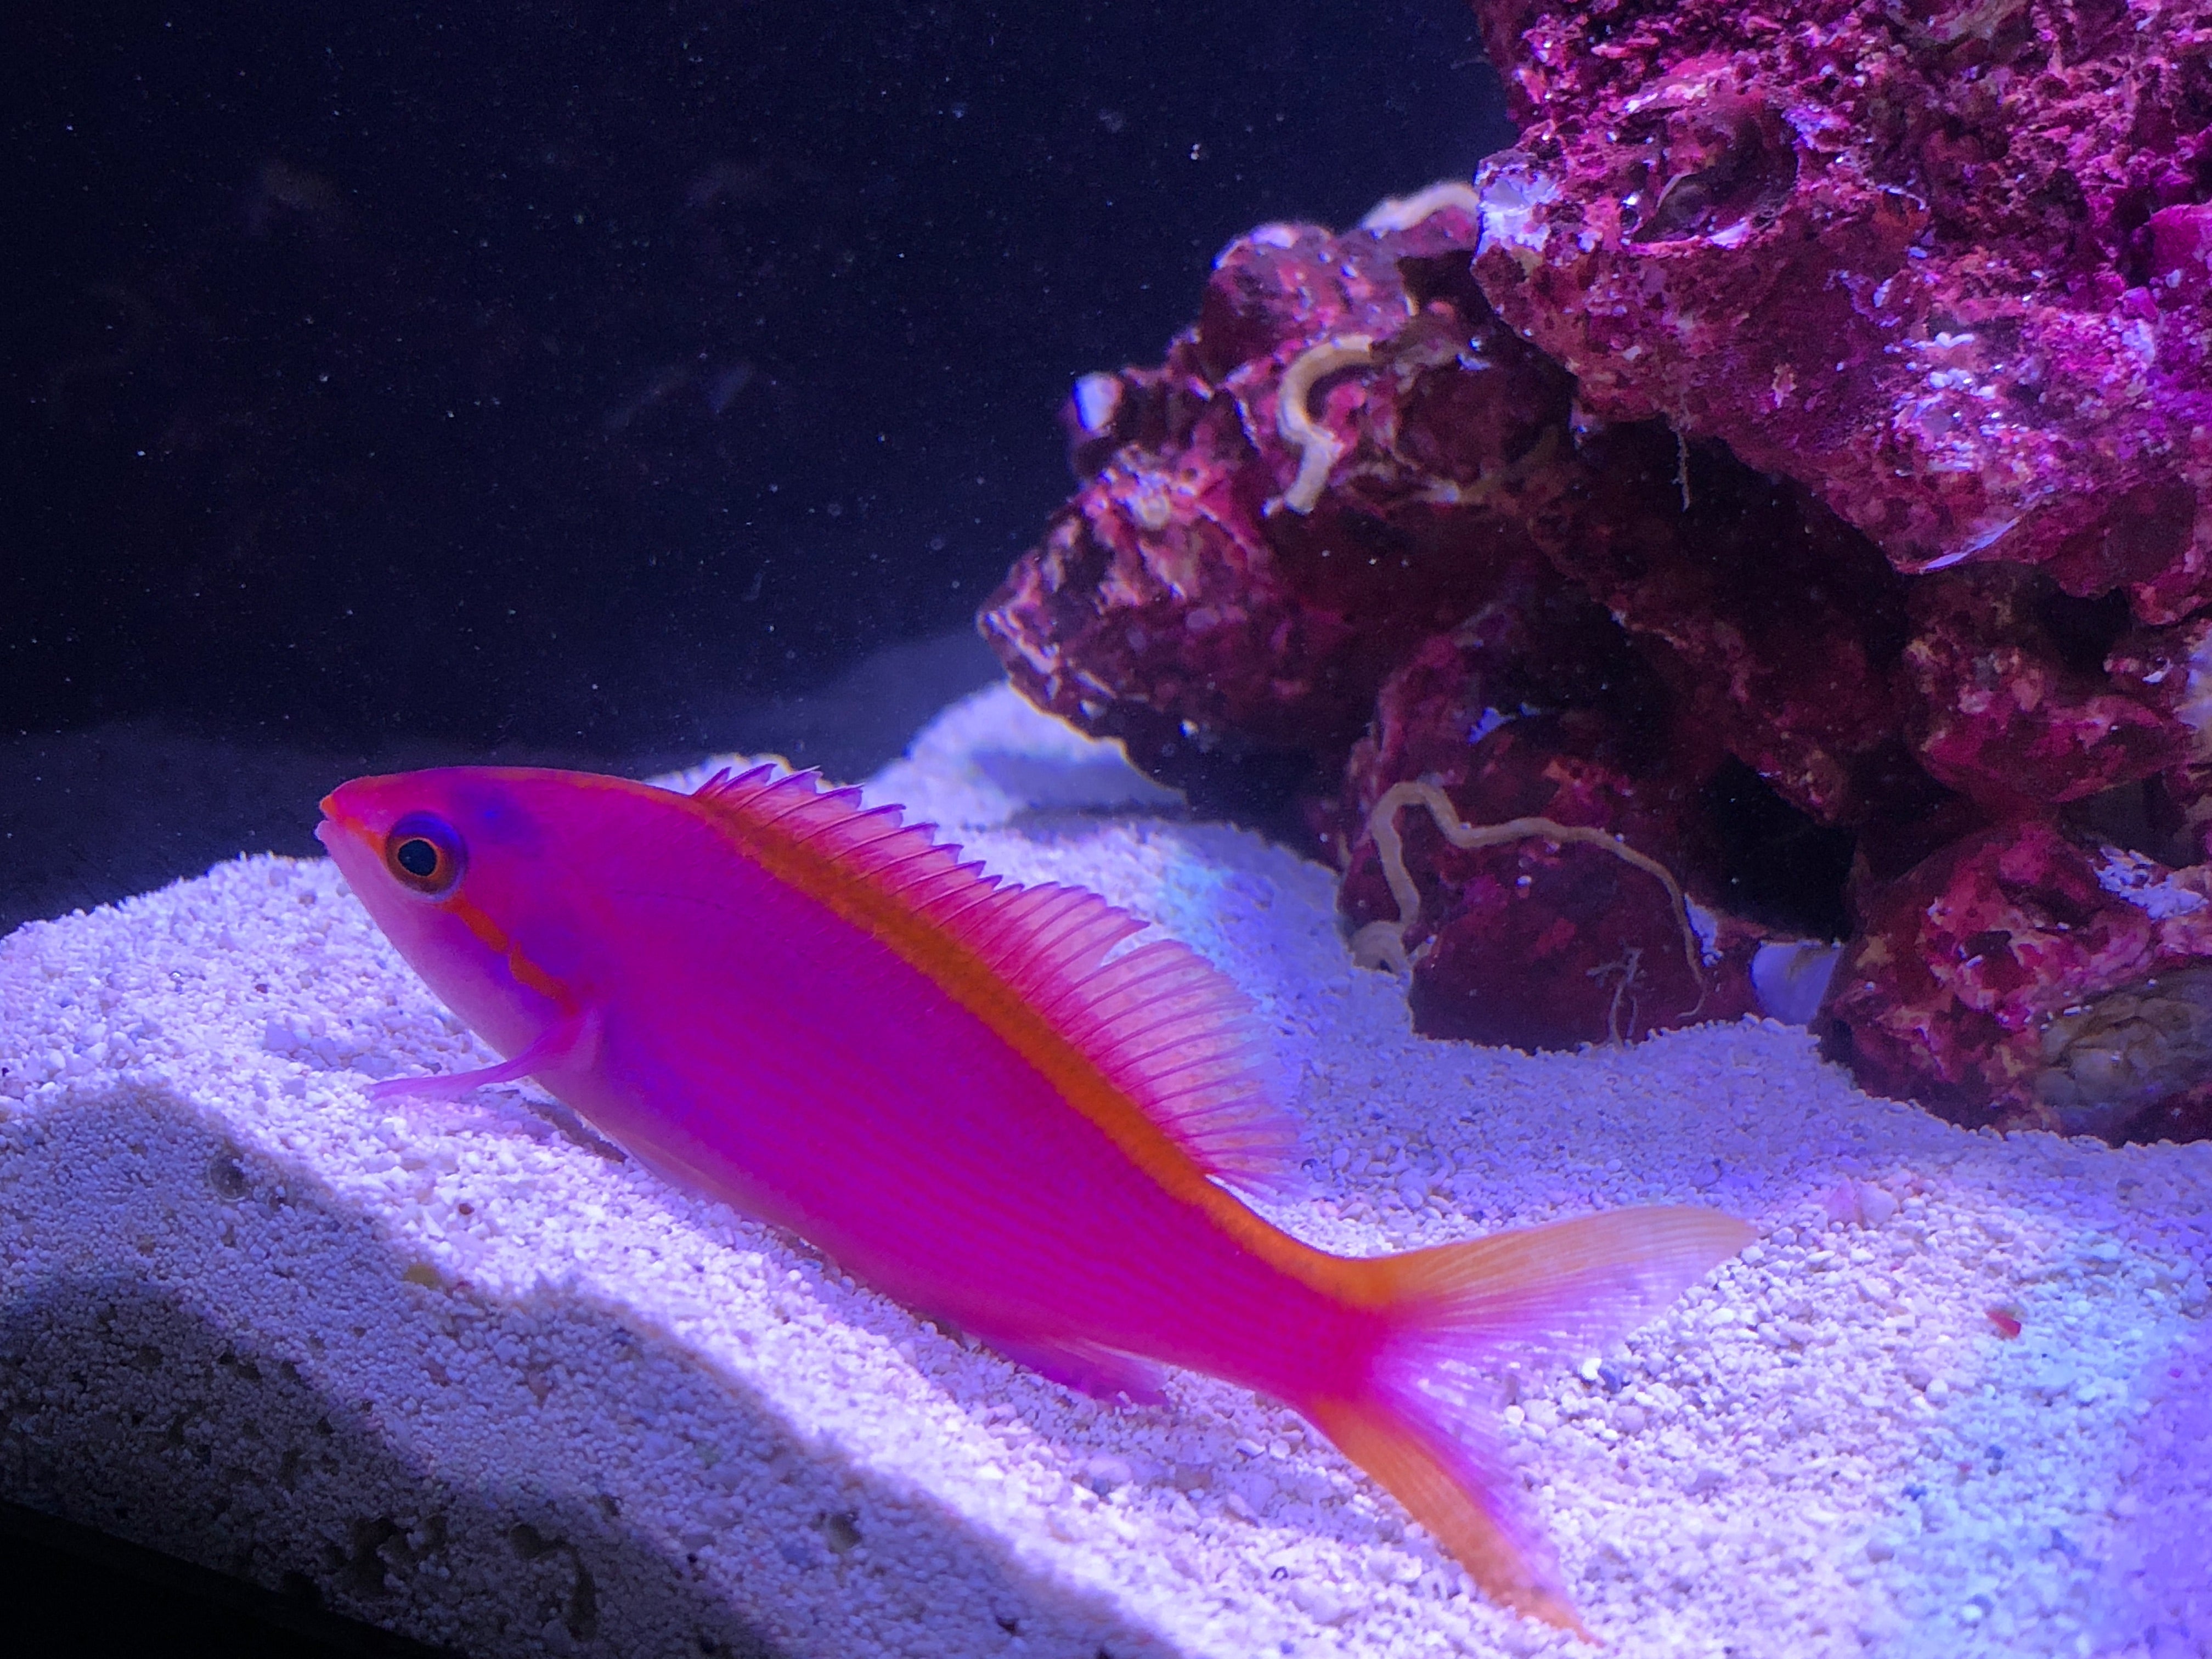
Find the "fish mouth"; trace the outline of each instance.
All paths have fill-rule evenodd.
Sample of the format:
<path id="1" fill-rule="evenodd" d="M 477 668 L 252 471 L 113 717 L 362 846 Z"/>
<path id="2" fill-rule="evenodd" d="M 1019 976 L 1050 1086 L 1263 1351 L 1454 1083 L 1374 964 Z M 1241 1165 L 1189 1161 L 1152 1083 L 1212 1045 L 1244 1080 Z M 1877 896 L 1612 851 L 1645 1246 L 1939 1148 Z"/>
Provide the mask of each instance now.
<path id="1" fill-rule="evenodd" d="M 367 826 L 357 817 L 343 810 L 336 799 L 338 792 L 334 791 L 320 799 L 319 805 L 324 820 L 316 825 L 313 833 L 326 851 L 335 854 L 341 840 L 346 838 L 366 840 Z"/>

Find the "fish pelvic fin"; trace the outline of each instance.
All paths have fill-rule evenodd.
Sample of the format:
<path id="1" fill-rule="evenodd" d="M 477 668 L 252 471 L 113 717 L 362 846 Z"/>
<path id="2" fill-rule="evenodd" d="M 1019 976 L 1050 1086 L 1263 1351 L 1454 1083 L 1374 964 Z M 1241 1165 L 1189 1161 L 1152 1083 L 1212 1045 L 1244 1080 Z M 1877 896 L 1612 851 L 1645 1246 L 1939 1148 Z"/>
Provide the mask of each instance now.
<path id="1" fill-rule="evenodd" d="M 550 1025 L 521 1053 L 499 1064 L 459 1073 L 433 1074 L 388 1079 L 371 1085 L 368 1097 L 377 1102 L 404 1097 L 443 1100 L 456 1100 L 479 1088 L 537 1077 L 540 1078 L 586 1070 L 597 1061 L 602 1023 L 596 1010 L 584 1007 Z"/>
<path id="2" fill-rule="evenodd" d="M 1523 1614 L 1595 1641 L 1572 1607 L 1549 1548 L 1520 1511 L 1517 1479 L 1504 1461 L 1491 1426 L 1491 1375 L 1537 1360 L 1571 1360 L 1589 1355 L 1660 1313 L 1691 1285 L 1749 1243 L 1754 1233 L 1739 1219 L 1694 1207 L 1647 1207 L 1613 1212 L 1379 1259 L 1345 1262 L 1347 1301 L 1360 1305 L 1376 1335 L 1359 1389 L 1299 1403 L 1299 1408 L 1348 1457 L 1392 1494 L 1465 1568 L 1488 1597 Z"/>

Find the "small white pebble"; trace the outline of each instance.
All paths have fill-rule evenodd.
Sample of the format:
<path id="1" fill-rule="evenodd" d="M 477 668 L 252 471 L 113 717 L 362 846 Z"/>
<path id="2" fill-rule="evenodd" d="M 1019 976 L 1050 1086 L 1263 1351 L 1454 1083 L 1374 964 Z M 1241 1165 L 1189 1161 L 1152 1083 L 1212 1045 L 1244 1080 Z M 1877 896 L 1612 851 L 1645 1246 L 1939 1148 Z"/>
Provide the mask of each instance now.
<path id="1" fill-rule="evenodd" d="M 1127 1485 L 1133 1478 L 1132 1466 L 1126 1458 L 1109 1453 L 1091 1456 L 1085 1462 L 1083 1470 L 1085 1480 L 1095 1490 L 1103 1493 Z"/>

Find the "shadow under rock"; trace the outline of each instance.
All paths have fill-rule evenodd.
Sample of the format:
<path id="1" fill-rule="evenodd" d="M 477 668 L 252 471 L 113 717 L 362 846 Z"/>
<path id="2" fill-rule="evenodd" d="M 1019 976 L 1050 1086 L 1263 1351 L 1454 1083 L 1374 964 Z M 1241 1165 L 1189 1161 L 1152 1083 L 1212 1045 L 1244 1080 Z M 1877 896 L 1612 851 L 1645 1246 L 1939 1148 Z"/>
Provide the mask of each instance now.
<path id="1" fill-rule="evenodd" d="M 1141 776 L 1120 757 L 1111 755 L 1081 760 L 1002 750 L 978 750 L 972 758 L 975 768 L 991 785 L 1028 804 L 1018 817 L 1076 812 L 1095 816 L 1136 810 L 1148 816 L 1188 817 L 1189 811 L 1180 795 Z"/>
<path id="2" fill-rule="evenodd" d="M 164 1092 L 125 1089 L 46 1110 L 9 1130 L 0 1295 L 0 1497 L 465 1655 L 851 1652 L 858 1626 L 841 1616 L 809 1639 L 824 1609 L 907 1607 L 948 1651 L 997 1652 L 1014 1628 L 1045 1652 L 1159 1653 L 1158 1639 L 1104 1602 L 1042 1577 L 1004 1546 L 906 1485 L 821 1457 L 810 1428 L 619 1309 L 575 1293 L 499 1297 L 439 1273 L 301 1167 L 240 1146 L 191 1106 Z M 719 1455 L 678 1462 L 712 1484 L 657 1495 L 652 1441 Z"/>

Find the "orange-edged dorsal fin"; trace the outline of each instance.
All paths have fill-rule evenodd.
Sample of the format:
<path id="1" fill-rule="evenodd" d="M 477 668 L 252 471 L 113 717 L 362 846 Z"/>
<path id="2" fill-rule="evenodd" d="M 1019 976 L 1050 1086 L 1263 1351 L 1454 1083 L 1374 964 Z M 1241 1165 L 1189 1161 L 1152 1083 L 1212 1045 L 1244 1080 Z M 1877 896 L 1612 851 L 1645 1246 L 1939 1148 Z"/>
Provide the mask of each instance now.
<path id="1" fill-rule="evenodd" d="M 812 771 L 775 776 L 772 766 L 712 778 L 693 795 L 757 851 L 811 854 L 830 890 L 854 882 L 921 923 L 938 943 L 978 963 L 1039 1016 L 1206 1174 L 1245 1189 L 1279 1189 L 1295 1183 L 1297 1132 L 1271 1097 L 1264 1042 L 1244 993 L 1186 945 L 1166 939 L 1141 944 L 1109 960 L 1109 951 L 1148 925 L 1085 890 L 1053 884 L 1026 887 L 1002 882 L 933 838 L 933 825 L 904 825 L 899 806 L 865 807 L 856 788 L 823 789 Z M 860 919 L 831 890 L 814 895 Z"/>

